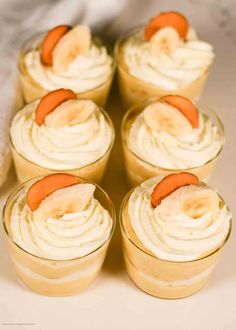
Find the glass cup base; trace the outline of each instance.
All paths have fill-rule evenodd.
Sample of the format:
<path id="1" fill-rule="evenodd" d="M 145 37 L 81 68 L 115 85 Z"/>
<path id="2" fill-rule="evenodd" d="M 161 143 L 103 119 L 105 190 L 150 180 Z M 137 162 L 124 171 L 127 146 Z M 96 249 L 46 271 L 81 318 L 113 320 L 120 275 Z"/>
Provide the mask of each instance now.
<path id="1" fill-rule="evenodd" d="M 77 169 L 69 170 L 55 170 L 42 167 L 28 160 L 22 156 L 11 146 L 11 151 L 18 181 L 21 183 L 23 183 L 35 177 L 59 172 L 63 172 L 68 173 L 74 175 L 83 177 L 91 181 L 98 183 L 101 181 L 106 169 L 107 165 L 110 155 L 110 150 L 103 156 L 98 160 L 93 163 L 83 167 Z"/>

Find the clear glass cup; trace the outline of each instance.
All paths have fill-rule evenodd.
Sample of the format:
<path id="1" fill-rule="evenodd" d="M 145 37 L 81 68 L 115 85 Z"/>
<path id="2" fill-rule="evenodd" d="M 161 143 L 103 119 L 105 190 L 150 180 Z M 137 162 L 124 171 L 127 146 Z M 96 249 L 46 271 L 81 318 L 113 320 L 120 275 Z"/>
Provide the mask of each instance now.
<path id="1" fill-rule="evenodd" d="M 80 176 L 92 181 L 99 183 L 104 175 L 106 168 L 110 155 L 114 142 L 115 137 L 115 133 L 112 121 L 108 115 L 104 110 L 100 108 L 100 112 L 101 111 L 112 130 L 112 137 L 111 142 L 106 152 L 99 158 L 90 164 L 79 168 L 73 169 L 61 169 L 59 170 L 73 175 Z M 37 176 L 42 176 L 60 171 L 57 169 L 47 168 L 39 165 L 35 162 L 28 159 L 19 153 L 16 149 L 14 145 L 10 135 L 9 139 L 10 141 L 10 147 L 13 160 L 17 176 L 19 182 L 22 183 Z"/>
<path id="2" fill-rule="evenodd" d="M 197 292 L 207 283 L 218 260 L 224 246 L 230 236 L 232 223 L 230 223 L 230 228 L 227 236 L 220 246 L 216 250 L 201 258 L 191 261 L 178 262 L 161 259 L 149 253 L 143 246 L 139 245 L 135 237 L 134 231 L 131 226 L 128 211 L 128 202 L 131 195 L 135 188 L 133 188 L 126 196 L 122 203 L 120 211 L 120 224 L 122 235 L 123 251 L 126 269 L 130 278 L 137 286 L 139 288 L 149 294 L 160 298 L 169 299 L 174 299 L 183 298 L 192 295 Z M 222 203 L 224 203 L 223 199 L 220 197 Z"/>
<path id="3" fill-rule="evenodd" d="M 131 187 L 135 185 L 139 184 L 149 178 L 159 175 L 169 175 L 167 174 L 183 171 L 189 172 L 197 175 L 200 180 L 207 182 L 211 175 L 219 158 L 221 152 L 223 148 L 223 145 L 215 157 L 211 159 L 204 164 L 200 166 L 191 168 L 179 169 L 171 169 L 159 167 L 152 164 L 144 160 L 137 155 L 129 148 L 128 143 L 128 139 L 131 126 L 134 121 L 139 114 L 143 111 L 145 107 L 154 102 L 158 101 L 158 98 L 152 98 L 144 101 L 140 103 L 135 105 L 128 110 L 123 118 L 121 129 L 122 143 L 124 155 L 125 163 L 126 174 L 128 183 Z M 210 117 L 212 121 L 217 127 L 219 131 L 222 136 L 222 140 L 224 143 L 224 128 L 222 123 L 218 116 L 206 106 L 200 103 L 197 103 L 199 108 L 202 113 Z"/>
<path id="4" fill-rule="evenodd" d="M 124 60 L 123 50 L 123 46 L 127 39 L 134 34 L 145 27 L 139 27 L 129 31 L 126 35 L 122 37 L 116 42 L 115 49 L 115 55 L 117 63 L 118 73 L 118 81 L 120 93 L 123 103 L 126 109 L 130 107 L 134 104 L 144 100 L 144 99 L 152 97 L 159 97 L 171 94 L 184 96 L 190 98 L 197 101 L 200 97 L 210 70 L 210 66 L 206 68 L 202 75 L 188 85 L 178 89 L 172 90 L 162 89 L 157 87 L 150 83 L 141 80 L 135 77 L 130 74 L 127 66 Z"/>
<path id="5" fill-rule="evenodd" d="M 24 59 L 26 54 L 31 50 L 38 49 L 40 44 L 44 37 L 46 33 L 39 33 L 27 40 L 23 45 L 20 51 L 18 62 L 18 73 L 19 77 L 20 85 L 18 89 L 18 93 L 22 95 L 23 100 L 25 104 L 42 97 L 50 91 L 46 90 L 35 81 L 30 75 L 26 68 Z M 77 93 L 77 97 L 81 99 L 87 99 L 92 100 L 100 106 L 103 107 L 107 100 L 110 90 L 116 66 L 115 60 L 114 60 L 111 47 L 108 45 L 107 47 L 109 54 L 113 59 L 112 70 L 111 74 L 104 83 L 100 85 L 93 89 L 86 91 L 82 93 Z M 96 38 L 96 42 L 99 44 L 103 44 L 100 39 Z M 61 88 L 68 88 L 68 86 L 61 86 Z"/>
<path id="6" fill-rule="evenodd" d="M 100 271 L 107 252 L 108 247 L 115 228 L 115 210 L 112 202 L 108 195 L 98 186 L 96 185 L 94 196 L 109 213 L 112 218 L 113 222 L 112 228 L 108 239 L 102 243 L 100 247 L 85 256 L 68 260 L 57 260 L 47 259 L 33 255 L 19 246 L 14 242 L 11 234 L 10 223 L 11 212 L 16 200 L 23 190 L 30 186 L 40 178 L 38 177 L 23 184 L 16 188 L 10 195 L 7 200 L 3 210 L 3 225 L 6 235 L 10 255 L 13 261 L 14 267 L 19 278 L 27 287 L 34 291 L 43 295 L 54 296 L 64 296 L 77 294 L 86 289 L 97 277 Z M 80 182 L 89 182 L 89 181 L 79 177 Z"/>

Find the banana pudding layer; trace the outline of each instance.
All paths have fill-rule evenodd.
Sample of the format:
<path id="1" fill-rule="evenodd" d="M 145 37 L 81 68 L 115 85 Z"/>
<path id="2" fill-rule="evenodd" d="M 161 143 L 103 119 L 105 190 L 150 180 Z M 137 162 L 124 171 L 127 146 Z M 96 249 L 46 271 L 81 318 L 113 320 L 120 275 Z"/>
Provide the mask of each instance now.
<path id="1" fill-rule="evenodd" d="M 108 53 L 106 47 L 102 45 L 95 39 L 91 39 L 91 33 L 89 27 L 80 25 L 75 27 L 63 36 L 55 48 L 53 58 L 54 62 L 53 66 L 43 65 L 41 56 L 40 49 L 35 49 L 30 51 L 26 54 L 24 59 L 26 70 L 36 83 L 37 82 L 44 90 L 50 91 L 62 87 L 71 89 L 77 93 L 82 93 L 93 89 L 105 83 L 112 73 L 112 68 L 113 62 L 111 57 Z M 77 43 L 81 41 L 81 45 Z"/>
<path id="2" fill-rule="evenodd" d="M 12 238 L 15 243 L 26 251 L 36 256 L 56 260 L 67 260 L 84 256 L 96 250 L 108 240 L 112 229 L 112 219 L 108 212 L 93 195 L 96 186 L 90 184 L 81 183 L 71 187 L 58 190 L 42 201 L 38 209 L 33 212 L 26 203 L 26 189 L 19 195 L 13 207 L 10 219 L 10 229 Z M 73 211 L 82 203 L 86 204 L 79 210 Z M 83 199 L 89 201 L 85 203 Z"/>
<path id="3" fill-rule="evenodd" d="M 190 261 L 198 259 L 208 255 L 222 246 L 230 230 L 231 215 L 225 204 L 214 189 L 202 184 L 183 186 L 168 195 L 154 208 L 151 202 L 151 194 L 157 183 L 161 181 L 162 177 L 156 177 L 145 182 L 133 191 L 128 202 L 128 212 L 131 225 L 137 238 L 137 242 L 140 247 L 144 247 L 149 253 L 161 259 L 172 261 Z M 135 237 L 130 238 L 135 242 Z"/>
<path id="4" fill-rule="evenodd" d="M 167 27 L 157 32 L 150 40 L 146 40 L 144 36 L 144 29 L 131 36 L 126 40 L 123 46 L 123 55 L 124 61 L 128 68 L 129 74 L 141 80 L 154 85 L 159 88 L 167 90 L 176 90 L 188 85 L 200 77 L 211 65 L 214 58 L 213 48 L 209 43 L 199 40 L 194 29 L 190 27 L 187 34 L 186 39 L 181 39 L 175 29 L 171 27 Z"/>
<path id="5" fill-rule="evenodd" d="M 21 111 L 16 114 L 12 122 L 10 130 L 10 134 L 13 145 L 18 153 L 30 161 L 43 167 L 56 170 L 67 169 L 74 169 L 82 167 L 92 163 L 104 155 L 111 145 L 113 140 L 113 130 L 103 114 L 95 104 L 89 101 L 78 101 L 68 100 L 65 104 L 58 107 L 58 112 L 48 115 L 45 123 L 39 125 L 35 119 L 35 110 L 40 101 L 36 101 L 29 104 Z M 88 115 L 78 123 L 75 121 L 79 104 L 87 111 Z"/>
<path id="6" fill-rule="evenodd" d="M 86 289 L 96 278 L 102 266 L 114 228 L 114 210 L 112 202 L 103 190 L 85 179 L 66 173 L 54 173 L 28 181 L 20 186 L 9 196 L 3 212 L 3 222 L 8 240 L 9 251 L 14 264 L 17 275 L 26 286 L 38 293 L 51 296 L 65 296 L 77 294 Z"/>
<path id="7" fill-rule="evenodd" d="M 224 137 L 208 115 L 203 113 L 198 112 L 198 127 L 192 127 L 190 123 L 176 107 L 166 103 L 157 102 L 156 104 L 152 104 L 146 108 L 135 119 L 131 126 L 127 142 L 129 148 L 132 152 L 143 160 L 155 166 L 168 169 L 185 169 L 197 167 L 205 164 L 216 156 L 220 151 L 224 143 Z"/>

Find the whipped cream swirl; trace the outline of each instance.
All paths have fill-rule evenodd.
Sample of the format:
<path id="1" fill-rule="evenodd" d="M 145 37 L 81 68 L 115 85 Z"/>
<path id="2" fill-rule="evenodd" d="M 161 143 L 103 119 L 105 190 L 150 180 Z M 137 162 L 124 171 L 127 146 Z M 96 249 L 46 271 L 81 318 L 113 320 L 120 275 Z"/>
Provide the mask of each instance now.
<path id="1" fill-rule="evenodd" d="M 99 202 L 93 197 L 87 206 L 83 211 L 70 213 L 64 215 L 60 218 L 55 219 L 50 217 L 44 221 L 35 221 L 33 213 L 29 208 L 25 201 L 26 190 L 19 195 L 13 207 L 10 222 L 10 228 L 12 237 L 15 243 L 31 254 L 45 258 L 57 260 L 67 260 L 84 256 L 94 251 L 98 248 L 109 238 L 112 228 L 112 220 L 107 210 L 103 208 Z"/>
<path id="2" fill-rule="evenodd" d="M 97 108 L 89 117 L 85 122 L 72 126 L 65 126 L 58 128 L 47 127 L 44 123 L 40 127 L 35 120 L 35 109 L 39 101 L 34 101 L 16 114 L 11 124 L 10 133 L 13 145 L 19 154 L 38 165 L 51 169 L 60 170 L 66 170 L 79 168 L 88 165 L 92 163 L 104 155 L 111 145 L 114 137 L 112 128 L 109 124 L 101 111 Z"/>
<path id="3" fill-rule="evenodd" d="M 160 205 L 155 208 L 151 205 L 151 200 L 150 195 L 157 182 L 161 179 L 156 177 L 145 182 L 134 190 L 128 202 L 128 210 L 131 224 L 139 240 L 147 250 L 151 251 L 155 256 L 165 260 L 176 261 L 189 261 L 198 259 L 211 253 L 221 246 L 229 233 L 230 228 L 231 214 L 222 200 L 218 197 L 218 205 L 215 209 L 207 210 L 206 204 L 206 210 L 200 217 L 195 218 L 184 212 L 180 212 L 179 203 L 184 202 L 182 196 L 186 194 L 193 203 L 197 202 L 194 198 L 195 192 L 192 186 L 188 186 L 180 188 L 163 200 Z M 208 189 L 209 193 L 213 189 L 205 186 L 201 189 Z M 198 193 L 201 188 L 197 187 Z M 185 189 L 188 189 L 187 195 Z M 165 205 L 161 204 L 165 201 Z"/>
<path id="4" fill-rule="evenodd" d="M 198 128 L 193 128 L 191 133 L 186 135 L 176 136 L 172 135 L 167 132 L 161 130 L 159 131 L 149 128 L 145 121 L 143 111 L 134 121 L 131 127 L 128 139 L 128 146 L 131 151 L 145 161 L 155 166 L 170 169 L 186 169 L 196 167 L 203 165 L 216 156 L 223 146 L 224 141 L 224 137 L 217 127 L 206 114 L 199 113 L 199 124 Z"/>
<path id="5" fill-rule="evenodd" d="M 175 90 L 186 86 L 200 77 L 208 68 L 211 64 L 214 58 L 213 47 L 204 41 L 198 40 L 195 31 L 190 27 L 186 42 L 181 40 L 178 47 L 174 51 L 169 54 L 162 53 L 158 56 L 153 55 L 150 49 L 150 42 L 145 41 L 143 30 L 129 37 L 124 44 L 123 49 L 123 53 L 125 64 L 127 65 L 129 73 L 133 76 L 162 89 L 169 90 Z"/>
<path id="6" fill-rule="evenodd" d="M 89 51 L 85 54 L 79 54 L 69 65 L 66 71 L 59 75 L 54 72 L 53 67 L 44 66 L 41 62 L 40 57 L 40 49 L 30 50 L 25 56 L 24 62 L 27 72 L 33 79 L 36 82 L 45 90 L 50 91 L 60 88 L 68 88 L 77 93 L 82 93 L 93 89 L 106 82 L 112 73 L 112 59 L 104 46 L 99 46 L 96 42 L 92 42 Z"/>

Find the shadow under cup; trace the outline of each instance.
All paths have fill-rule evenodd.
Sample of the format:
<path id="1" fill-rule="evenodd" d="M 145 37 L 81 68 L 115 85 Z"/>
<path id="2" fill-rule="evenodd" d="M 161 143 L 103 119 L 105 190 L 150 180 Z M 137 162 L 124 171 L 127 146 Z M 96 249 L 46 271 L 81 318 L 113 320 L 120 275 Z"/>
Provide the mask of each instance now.
<path id="1" fill-rule="evenodd" d="M 116 43 L 115 48 L 115 56 L 117 61 L 118 71 L 118 79 L 120 94 L 124 105 L 126 109 L 134 104 L 142 101 L 147 98 L 154 97 L 159 97 L 171 94 L 183 96 L 197 101 L 200 97 L 209 73 L 211 65 L 207 67 L 203 73 L 195 80 L 189 84 L 185 86 L 178 89 L 172 90 L 162 89 L 150 83 L 141 80 L 131 75 L 127 66 L 124 59 L 124 44 L 127 40 L 130 37 L 142 29 L 144 27 L 138 27 L 128 32 L 125 36 L 120 38 Z"/>
<path id="2" fill-rule="evenodd" d="M 156 102 L 160 98 L 152 98 L 146 100 L 141 103 L 135 105 L 128 110 L 123 118 L 121 129 L 122 142 L 127 180 L 130 187 L 134 186 L 143 182 L 152 177 L 160 175 L 167 175 L 172 173 L 176 173 L 182 171 L 189 172 L 194 174 L 202 181 L 207 182 L 213 172 L 223 147 L 225 137 L 223 124 L 217 114 L 204 105 L 199 102 L 197 103 L 199 108 L 203 115 L 207 115 L 211 120 L 214 125 L 216 125 L 223 142 L 222 146 L 216 155 L 204 164 L 199 166 L 190 168 L 174 169 L 170 169 L 161 167 L 154 165 L 143 159 L 132 151 L 129 147 L 129 134 L 133 123 L 137 117 L 146 107 L 152 103 Z"/>
<path id="3" fill-rule="evenodd" d="M 39 178 L 35 178 L 19 186 L 8 198 L 3 211 L 3 224 L 5 231 L 10 255 L 13 261 L 14 267 L 19 278 L 25 285 L 33 291 L 43 295 L 54 296 L 65 296 L 77 294 L 88 288 L 97 277 L 100 271 L 107 252 L 108 247 L 115 228 L 115 212 L 113 204 L 109 197 L 100 187 L 96 185 L 94 196 L 109 213 L 113 222 L 110 234 L 107 240 L 102 243 L 96 250 L 82 257 L 66 260 L 55 260 L 39 257 L 28 252 L 14 242 L 11 235 L 10 220 L 12 209 L 16 200 L 20 193 L 30 186 Z M 80 182 L 90 182 L 82 178 L 79 178 Z"/>
<path id="4" fill-rule="evenodd" d="M 213 270 L 217 264 L 218 260 L 223 248 L 229 237 L 231 232 L 231 225 L 227 236 L 221 246 L 210 254 L 196 260 L 191 261 L 177 262 L 161 259 L 153 255 L 146 251 L 133 240 L 130 235 L 131 227 L 130 219 L 128 213 L 128 201 L 134 189 L 133 188 L 126 196 L 123 201 L 120 212 L 120 225 L 122 234 L 123 248 L 123 253 L 127 272 L 130 278 L 135 284 L 139 288 L 147 293 L 156 297 L 167 299 L 174 299 L 183 298 L 192 295 L 197 292 L 208 282 Z"/>
<path id="5" fill-rule="evenodd" d="M 26 54 L 30 51 L 39 49 L 39 46 L 45 35 L 45 33 L 39 33 L 26 41 L 23 45 L 20 51 L 18 62 L 18 74 L 19 80 L 18 93 L 22 96 L 18 98 L 22 100 L 23 104 L 26 104 L 37 99 L 41 98 L 51 90 L 46 90 L 31 77 L 25 65 L 25 58 Z M 77 93 L 77 97 L 80 99 L 88 99 L 93 101 L 102 108 L 106 103 L 110 90 L 115 71 L 116 65 L 111 47 L 107 45 L 108 52 L 111 57 L 113 62 L 112 67 L 111 73 L 105 82 L 98 86 L 90 90 L 81 93 Z M 99 38 L 95 38 L 98 45 L 103 44 Z M 59 86 L 62 88 L 70 88 L 67 86 Z"/>

